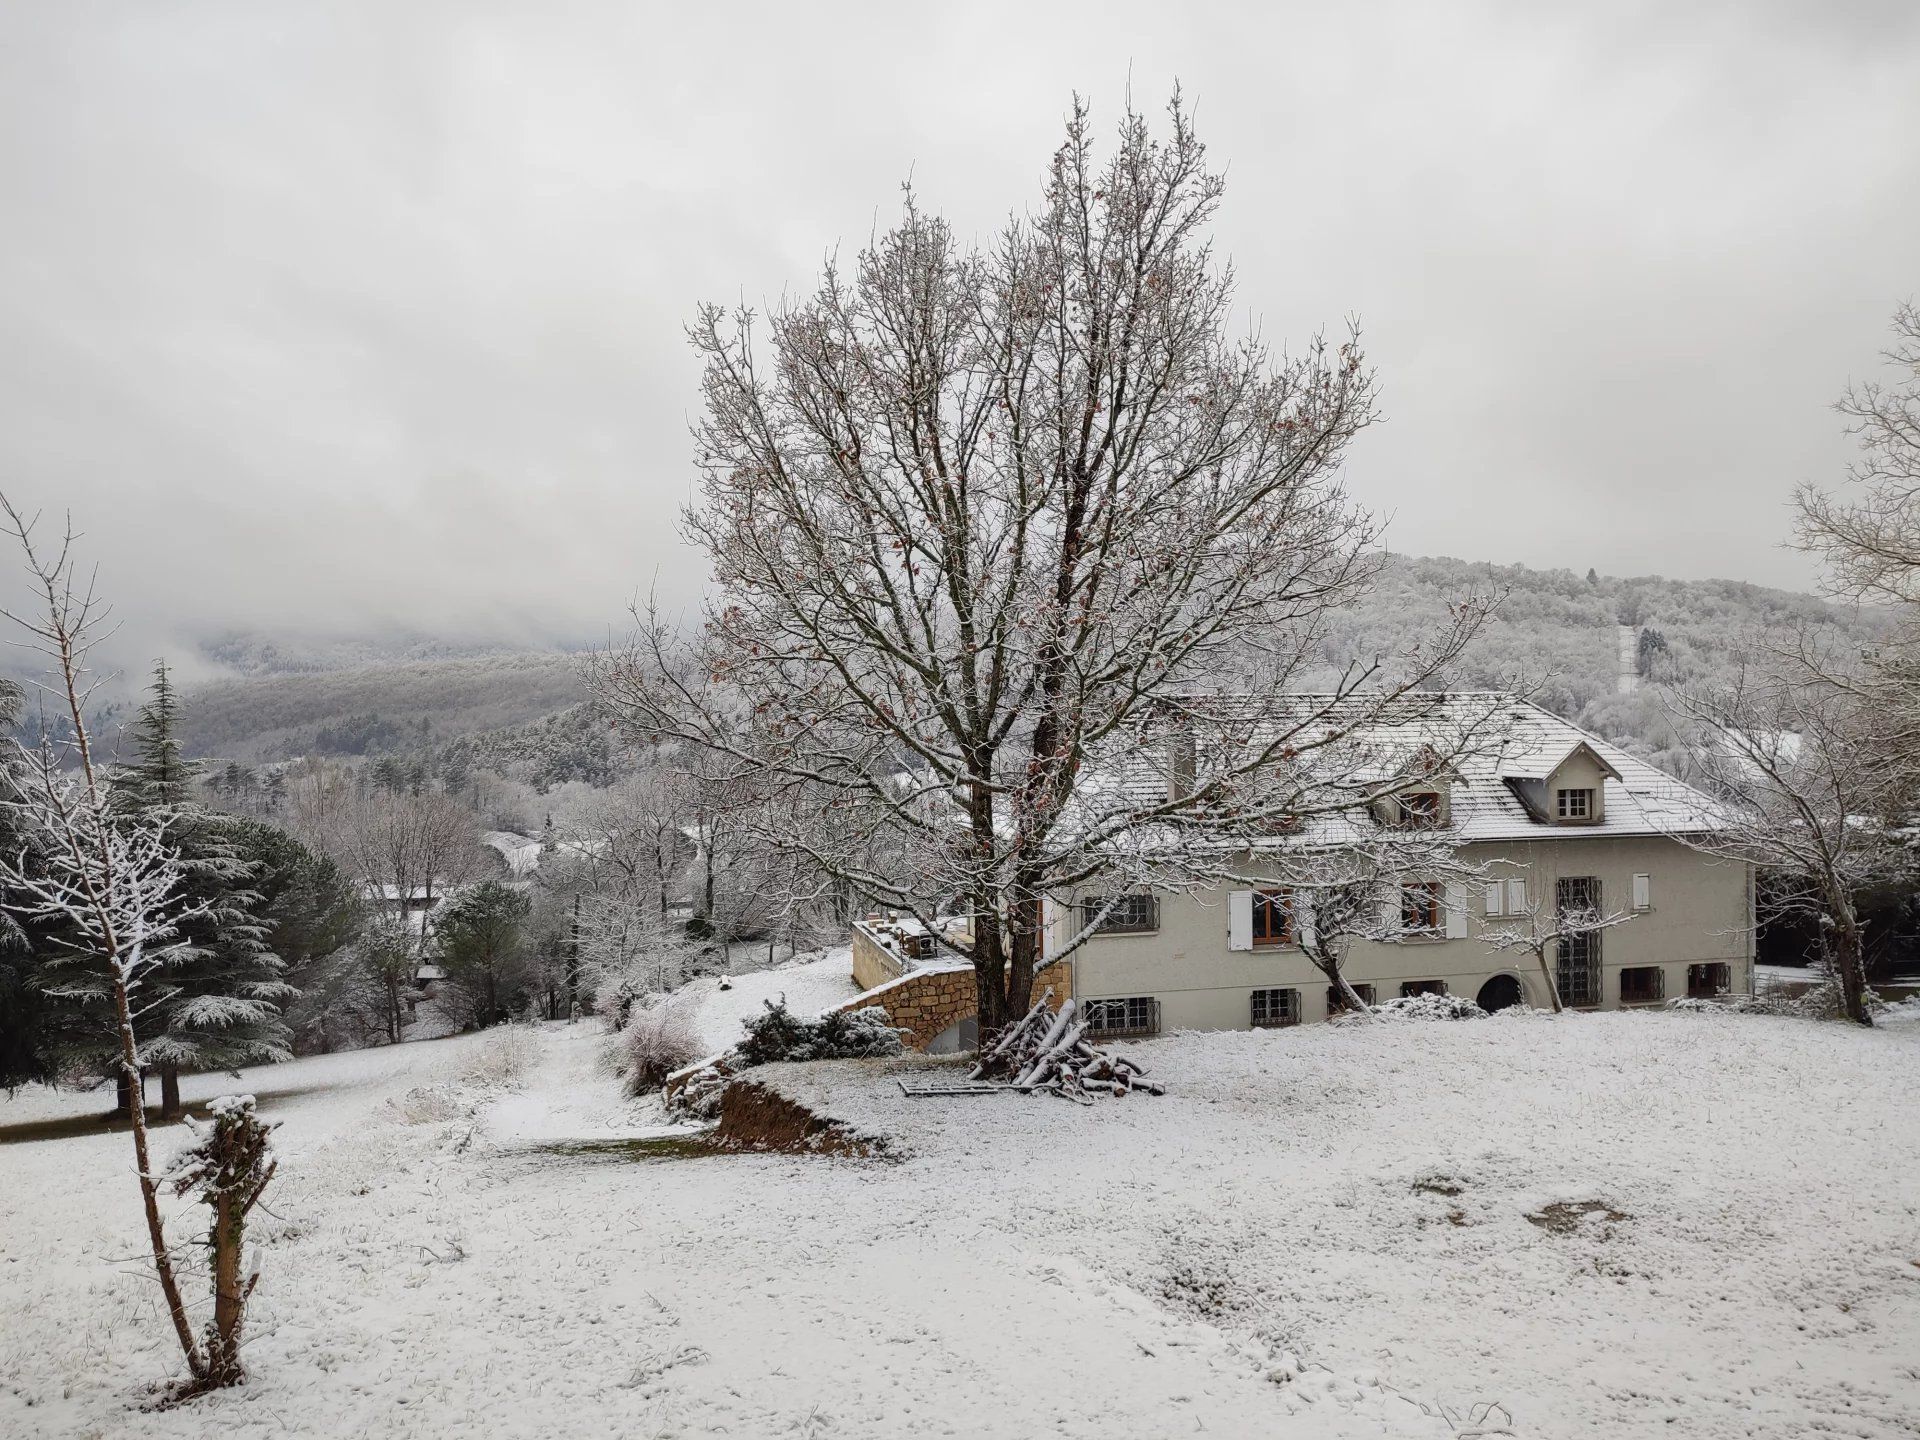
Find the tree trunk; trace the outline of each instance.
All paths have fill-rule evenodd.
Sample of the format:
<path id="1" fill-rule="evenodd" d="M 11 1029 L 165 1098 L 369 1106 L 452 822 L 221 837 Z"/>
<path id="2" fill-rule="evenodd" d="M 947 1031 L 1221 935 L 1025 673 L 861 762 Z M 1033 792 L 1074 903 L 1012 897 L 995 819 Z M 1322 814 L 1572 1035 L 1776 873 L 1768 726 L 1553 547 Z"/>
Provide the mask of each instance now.
<path id="1" fill-rule="evenodd" d="M 1545 948 L 1541 948 L 1537 954 L 1546 990 L 1554 1013 L 1562 1013 L 1563 1008 L 1552 963 L 1548 960 Z"/>
<path id="2" fill-rule="evenodd" d="M 196 1380 L 205 1380 L 207 1363 L 194 1338 L 173 1268 L 157 1200 L 157 1187 L 151 1163 L 144 1111 L 144 1084 L 140 1070 L 131 1007 L 124 979 L 116 975 L 113 992 L 121 1054 L 121 1070 L 135 1103 L 131 1104 L 131 1120 L 136 1162 L 136 1176 L 140 1189 L 153 1262 L 173 1326 L 190 1371 Z"/>
<path id="3" fill-rule="evenodd" d="M 245 1222 L 243 1197 L 227 1192 L 216 1200 L 211 1250 L 215 1304 L 213 1323 L 208 1334 L 206 1386 L 210 1388 L 238 1384 L 244 1377 L 238 1354 L 247 1288 L 241 1278 Z"/>
<path id="4" fill-rule="evenodd" d="M 177 1065 L 166 1065 L 161 1068 L 162 1096 L 161 1120 L 177 1120 L 182 1115 L 182 1106 L 180 1093 L 180 1073 Z"/>
<path id="5" fill-rule="evenodd" d="M 1825 945 L 1828 962 L 1838 988 L 1841 1010 L 1844 1018 L 1858 1025 L 1872 1027 L 1874 1023 L 1866 997 L 1862 935 L 1851 915 L 1847 914 L 1827 930 Z"/>

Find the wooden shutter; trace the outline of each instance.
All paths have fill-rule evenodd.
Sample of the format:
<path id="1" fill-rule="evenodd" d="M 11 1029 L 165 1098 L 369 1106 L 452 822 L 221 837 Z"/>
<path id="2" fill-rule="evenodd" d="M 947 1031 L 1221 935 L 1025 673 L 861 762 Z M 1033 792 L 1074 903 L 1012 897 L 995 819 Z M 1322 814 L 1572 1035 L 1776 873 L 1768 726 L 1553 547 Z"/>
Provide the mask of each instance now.
<path id="1" fill-rule="evenodd" d="M 1228 898 L 1228 910 L 1229 926 L 1228 947 L 1230 951 L 1251 951 L 1253 947 L 1253 891 L 1230 891 Z"/>
<path id="2" fill-rule="evenodd" d="M 1635 873 L 1632 878 L 1632 905 L 1634 910 L 1641 911 L 1650 909 L 1650 875 L 1645 873 Z"/>
<path id="3" fill-rule="evenodd" d="M 1506 881 L 1507 895 L 1507 914 L 1516 916 L 1526 914 L 1526 881 L 1522 878 L 1514 878 Z"/>
<path id="4" fill-rule="evenodd" d="M 1297 943 L 1304 945 L 1312 944 L 1316 936 L 1314 917 L 1314 909 L 1311 892 L 1297 889 L 1292 892 L 1294 909 L 1295 938 Z"/>
<path id="5" fill-rule="evenodd" d="M 1468 938 L 1467 902 L 1467 891 L 1464 885 L 1450 882 L 1446 887 L 1446 938 Z"/>
<path id="6" fill-rule="evenodd" d="M 1504 910 L 1504 898 L 1505 890 L 1504 883 L 1496 880 L 1485 883 L 1485 914 L 1491 917 L 1502 915 Z"/>

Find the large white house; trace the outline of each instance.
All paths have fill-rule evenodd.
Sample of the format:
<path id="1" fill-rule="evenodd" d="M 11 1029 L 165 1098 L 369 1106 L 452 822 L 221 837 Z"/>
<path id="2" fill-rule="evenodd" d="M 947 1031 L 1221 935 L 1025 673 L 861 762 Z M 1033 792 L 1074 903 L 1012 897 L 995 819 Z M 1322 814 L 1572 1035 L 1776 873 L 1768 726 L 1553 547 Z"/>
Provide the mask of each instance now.
<path id="1" fill-rule="evenodd" d="M 1550 1003 L 1536 957 L 1494 947 L 1487 936 L 1550 923 L 1557 909 L 1586 910 L 1631 918 L 1548 949 L 1565 1005 L 1604 1009 L 1751 992 L 1754 935 L 1752 867 L 1709 857 L 1683 842 L 1719 824 L 1713 802 L 1679 780 L 1529 703 L 1504 700 L 1502 744 L 1379 797 L 1370 818 L 1375 825 L 1440 828 L 1458 842 L 1457 863 L 1447 881 L 1410 874 L 1386 888 L 1375 936 L 1352 941 L 1344 972 L 1366 1001 L 1437 991 L 1474 999 L 1488 1009 Z M 1312 921 L 1312 889 L 1296 853 L 1286 868 L 1296 883 L 1225 885 L 1193 891 L 1113 895 L 1112 885 L 1058 898 L 1050 908 L 1047 952 L 1055 955 L 1106 910 L 1096 933 L 1071 953 L 1071 990 L 1106 1034 L 1282 1025 L 1325 1018 L 1340 1002 L 1299 944 Z M 1238 869 L 1259 876 L 1263 857 L 1252 853 Z M 1459 696 L 1461 705 L 1486 706 L 1489 696 Z M 1275 842 L 1311 846 L 1311 837 Z"/>

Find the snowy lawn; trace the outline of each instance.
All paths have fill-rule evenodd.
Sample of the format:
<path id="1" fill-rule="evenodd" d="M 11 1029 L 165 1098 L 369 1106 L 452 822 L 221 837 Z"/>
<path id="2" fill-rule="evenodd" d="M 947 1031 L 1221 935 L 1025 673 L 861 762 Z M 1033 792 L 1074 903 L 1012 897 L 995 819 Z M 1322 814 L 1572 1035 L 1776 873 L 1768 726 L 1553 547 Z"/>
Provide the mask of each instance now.
<path id="1" fill-rule="evenodd" d="M 804 955 L 775 967 L 729 976 L 730 989 L 720 990 L 718 977 L 705 977 L 689 983 L 676 993 L 674 1005 L 692 1008 L 695 1028 L 707 1050 L 717 1051 L 730 1047 L 742 1037 L 742 1020 L 764 1013 L 766 1001 L 783 1001 L 795 1015 L 813 1017 L 862 993 L 851 977 L 851 950 L 843 945 L 816 955 Z"/>
<path id="2" fill-rule="evenodd" d="M 709 1436 L 1437 1436 L 1472 1433 L 1469 1413 L 1518 1436 L 1911 1436 L 1920 1423 L 1920 1023 L 1866 1032 L 1790 1019 L 1632 1012 L 1176 1037 L 1132 1047 L 1174 1090 L 1081 1108 L 1047 1098 L 904 1099 L 892 1077 L 932 1062 L 857 1062 L 754 1072 L 895 1147 L 895 1160 L 685 1155 L 599 1068 L 593 1031 L 561 1025 L 299 1062 L 247 1077 L 268 1115 L 286 1120 L 248 1387 L 149 1415 L 133 1410 L 174 1363 L 149 1283 L 135 1272 L 137 1206 L 124 1134 L 0 1144 L 0 1436 Z M 0 1127 L 73 1104 L 29 1091 L 0 1108 Z"/>

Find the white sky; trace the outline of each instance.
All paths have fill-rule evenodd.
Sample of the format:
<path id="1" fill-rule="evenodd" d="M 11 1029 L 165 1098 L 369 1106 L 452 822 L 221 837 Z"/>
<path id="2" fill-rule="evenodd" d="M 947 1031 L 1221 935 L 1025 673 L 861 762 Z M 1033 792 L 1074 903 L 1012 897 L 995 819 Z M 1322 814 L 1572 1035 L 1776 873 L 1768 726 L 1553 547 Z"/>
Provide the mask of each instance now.
<path id="1" fill-rule="evenodd" d="M 894 215 L 902 177 L 970 233 L 1033 201 L 1073 88 L 1111 120 L 1127 87 L 1153 111 L 1179 77 L 1231 182 L 1217 238 L 1238 264 L 1244 304 L 1276 341 L 1362 317 L 1391 420 L 1360 442 L 1349 477 L 1362 501 L 1396 515 L 1389 542 L 1412 553 L 1809 586 L 1813 572 L 1780 546 L 1795 481 L 1837 479 L 1851 450 L 1829 405 L 1848 379 L 1872 373 L 1894 303 L 1920 290 L 1920 5 L 1878 4 L 963 5 L 324 4 L 21 1 L 0 14 L 0 483 L 24 503 L 73 507 L 134 632 L 159 637 L 209 625 L 592 635 L 656 576 L 669 596 L 693 596 L 702 570 L 672 529 L 689 489 L 695 370 L 680 331 L 699 300 L 776 297 Z"/>

